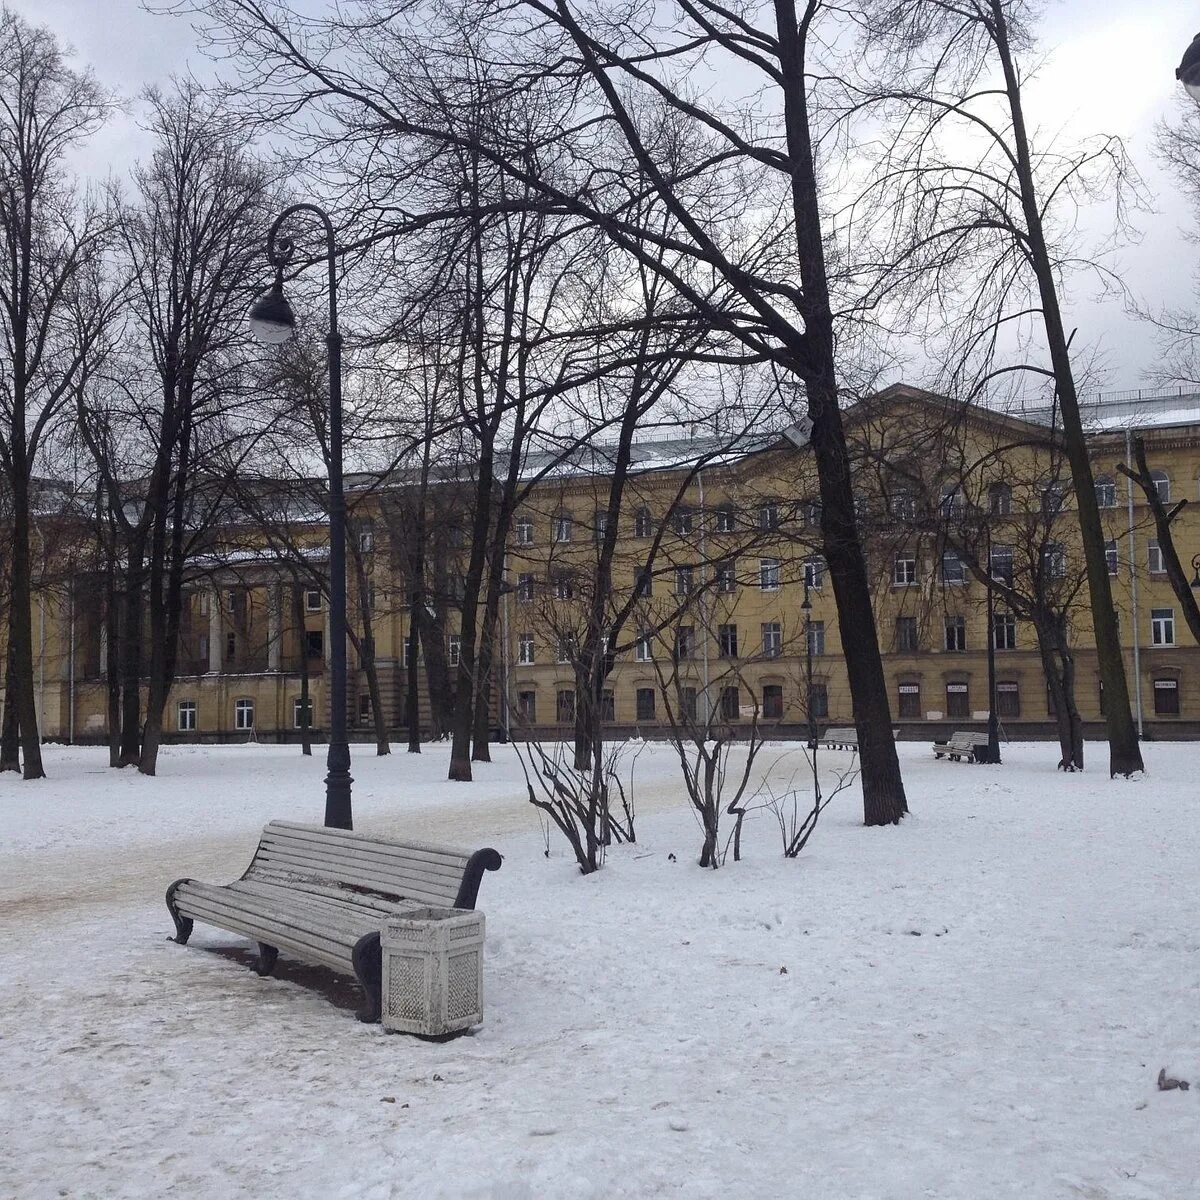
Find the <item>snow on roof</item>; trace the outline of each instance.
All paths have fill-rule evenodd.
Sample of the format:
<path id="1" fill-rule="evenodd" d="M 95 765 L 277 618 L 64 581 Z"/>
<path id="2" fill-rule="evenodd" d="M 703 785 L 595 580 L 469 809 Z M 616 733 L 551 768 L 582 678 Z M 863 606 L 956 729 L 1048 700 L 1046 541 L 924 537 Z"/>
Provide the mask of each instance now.
<path id="1" fill-rule="evenodd" d="M 1200 424 L 1200 393 L 1179 389 L 1173 392 L 1151 392 L 1140 390 L 1108 393 L 1080 400 L 1080 412 L 1085 430 L 1098 433 Z M 1051 404 L 1039 403 L 1031 406 L 1012 406 L 1004 410 L 1007 415 L 1048 425 L 1056 414 Z"/>

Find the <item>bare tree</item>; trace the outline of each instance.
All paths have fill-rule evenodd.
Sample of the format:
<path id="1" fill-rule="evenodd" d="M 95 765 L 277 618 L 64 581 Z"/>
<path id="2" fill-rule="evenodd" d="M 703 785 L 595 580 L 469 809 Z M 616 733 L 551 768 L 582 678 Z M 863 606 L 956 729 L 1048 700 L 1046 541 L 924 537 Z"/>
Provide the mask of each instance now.
<path id="1" fill-rule="evenodd" d="M 1072 240 L 1080 207 L 1110 197 L 1118 230 L 1124 227 L 1126 206 L 1138 200 L 1139 183 L 1118 139 L 1103 136 L 1077 150 L 1041 149 L 1028 129 L 1022 76 L 1034 44 L 1031 5 L 1019 0 L 883 0 L 868 7 L 877 53 L 868 56 L 869 70 L 882 70 L 885 82 L 863 85 L 862 104 L 885 96 L 901 117 L 889 136 L 892 149 L 869 187 L 889 195 L 889 233 L 899 245 L 898 268 L 883 276 L 885 288 L 921 275 L 930 280 L 935 311 L 951 310 L 961 335 L 957 361 L 965 386 L 952 388 L 972 400 L 1007 375 L 1033 376 L 1051 386 L 1073 489 L 1086 569 L 1096 651 L 1105 689 L 1110 774 L 1129 775 L 1143 766 L 1131 710 L 1090 460 L 1078 405 L 1077 370 L 1062 312 L 1061 281 L 1081 260 Z M 997 362 L 1008 336 L 1036 330 L 1045 361 Z M 1105 282 L 1116 282 L 1094 257 L 1087 263 Z"/>
<path id="2" fill-rule="evenodd" d="M 77 373 L 95 349 L 101 322 L 91 318 L 80 325 L 79 314 L 98 311 L 91 299 L 89 271 L 110 244 L 111 224 L 107 212 L 89 199 L 80 199 L 66 169 L 71 153 L 99 128 L 112 104 L 90 73 L 73 70 L 50 30 L 32 26 L 7 8 L 0 10 L 0 332 L 7 362 L 0 376 L 0 459 L 12 506 L 6 708 L 13 707 L 16 720 L 5 720 L 0 766 L 13 768 L 18 752 L 12 738 L 19 737 L 25 779 L 44 777 L 35 701 L 32 651 L 30 535 L 34 476 L 47 433 L 64 406 L 70 404 Z"/>
<path id="3" fill-rule="evenodd" d="M 847 446 L 839 408 L 839 328 L 826 245 L 816 143 L 829 135 L 819 91 L 836 71 L 822 59 L 846 29 L 839 9 L 811 0 L 733 12 L 719 4 L 635 5 L 631 12 L 604 7 L 586 15 L 565 0 L 528 0 L 523 6 L 397 11 L 369 0 L 326 18 L 304 19 L 278 5 L 268 9 L 256 0 L 209 0 L 196 6 L 210 19 L 209 34 L 222 50 L 232 50 L 243 73 L 237 86 L 267 119 L 293 122 L 296 115 L 324 105 L 339 128 L 336 154 L 351 140 L 374 147 L 390 137 L 405 146 L 410 163 L 425 163 L 453 150 L 513 179 L 535 205 L 586 223 L 623 251 L 656 271 L 706 322 L 737 340 L 749 356 L 772 362 L 804 392 L 820 480 L 822 529 L 842 628 L 851 630 L 846 655 L 863 763 L 864 818 L 869 826 L 897 823 L 906 809 L 866 571 L 854 520 Z M 485 72 L 494 83 L 488 100 L 521 91 L 558 122 L 536 145 L 555 148 L 560 157 L 551 167 L 531 151 L 525 130 L 493 124 L 481 131 L 472 109 L 445 101 Z M 699 97 L 690 82 L 698 69 L 752 73 L 776 103 L 753 111 Z M 665 232 L 638 219 L 646 187 L 678 226 Z M 837 310 L 863 316 L 851 297 L 838 296 Z M 847 322 L 842 347 L 856 341 Z M 680 264 L 664 263 L 663 248 Z"/>

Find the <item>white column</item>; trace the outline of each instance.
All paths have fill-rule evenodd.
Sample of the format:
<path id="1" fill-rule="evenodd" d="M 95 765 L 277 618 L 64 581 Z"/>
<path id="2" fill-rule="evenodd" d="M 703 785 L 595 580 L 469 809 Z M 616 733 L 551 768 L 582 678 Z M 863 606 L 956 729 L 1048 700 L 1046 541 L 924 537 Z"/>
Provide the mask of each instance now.
<path id="1" fill-rule="evenodd" d="M 209 674 L 220 674 L 222 670 L 223 652 L 220 592 L 218 588 L 211 588 L 209 592 Z"/>
<path id="2" fill-rule="evenodd" d="M 268 586 L 267 602 L 268 606 L 268 671 L 275 672 L 280 671 L 281 655 L 281 619 L 280 592 L 278 584 L 273 583 Z"/>

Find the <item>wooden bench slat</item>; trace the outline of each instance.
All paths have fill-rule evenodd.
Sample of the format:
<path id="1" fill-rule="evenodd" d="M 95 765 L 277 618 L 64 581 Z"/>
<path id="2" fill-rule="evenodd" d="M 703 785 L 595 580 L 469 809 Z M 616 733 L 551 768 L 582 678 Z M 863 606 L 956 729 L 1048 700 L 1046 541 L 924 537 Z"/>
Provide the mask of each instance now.
<path id="1" fill-rule="evenodd" d="M 200 884 L 180 889 L 179 903 L 182 910 L 195 902 L 227 907 L 248 916 L 257 916 L 283 922 L 296 921 L 303 916 L 303 927 L 332 942 L 348 942 L 361 936 L 364 921 L 369 928 L 376 919 L 370 912 L 359 915 L 329 906 L 295 902 L 290 892 L 275 897 L 245 892 L 234 885 L 227 887 Z"/>
<path id="2" fill-rule="evenodd" d="M 409 862 L 336 846 L 324 849 L 307 842 L 284 843 L 265 839 L 256 857 L 263 862 L 278 858 L 301 858 L 324 864 L 347 864 L 356 868 L 370 867 L 378 871 L 381 876 L 393 875 L 399 878 L 416 877 L 431 883 L 441 883 L 456 891 L 462 876 L 462 869 L 444 869 L 416 860 Z"/>
<path id="3" fill-rule="evenodd" d="M 357 910 L 369 910 L 385 917 L 416 907 L 421 906 L 421 902 L 414 902 L 396 898 L 388 898 L 356 892 L 347 893 L 344 888 L 320 884 L 308 879 L 301 879 L 292 875 L 263 872 L 245 878 L 237 883 L 239 887 L 247 890 L 258 889 L 272 889 L 272 893 L 286 887 L 288 894 L 309 895 Z"/>
<path id="4" fill-rule="evenodd" d="M 469 852 L 432 845 L 420 842 L 396 842 L 379 836 L 298 823 L 272 821 L 264 829 L 264 833 L 284 831 L 303 839 L 318 841 L 323 844 L 338 843 L 363 843 L 380 852 L 425 859 L 432 862 L 442 862 L 463 867 L 471 856 Z"/>
<path id="5" fill-rule="evenodd" d="M 255 860 L 247 874 L 250 878 L 264 871 L 274 870 L 291 873 L 300 878 L 307 877 L 329 884 L 340 884 L 368 889 L 398 899 L 418 894 L 454 900 L 458 889 L 458 881 L 442 880 L 432 881 L 420 876 L 395 872 L 383 872 L 369 865 L 336 860 L 328 863 L 310 855 L 278 855 L 262 860 Z"/>

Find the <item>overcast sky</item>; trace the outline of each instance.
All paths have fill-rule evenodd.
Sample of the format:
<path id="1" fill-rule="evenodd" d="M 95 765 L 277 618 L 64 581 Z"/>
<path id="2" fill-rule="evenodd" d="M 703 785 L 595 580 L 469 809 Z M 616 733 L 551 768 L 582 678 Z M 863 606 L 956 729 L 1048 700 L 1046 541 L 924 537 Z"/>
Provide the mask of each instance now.
<path id="1" fill-rule="evenodd" d="M 1169 180 L 1156 168 L 1151 151 L 1155 121 L 1171 114 L 1181 95 L 1172 74 L 1185 48 L 1200 27 L 1200 6 L 1183 0 L 1051 0 L 1042 26 L 1045 61 L 1027 97 L 1027 115 L 1035 126 L 1064 133 L 1067 138 L 1101 132 L 1121 134 L 1157 201 L 1157 213 L 1141 217 L 1143 236 L 1139 245 L 1123 250 L 1118 264 L 1127 282 L 1145 303 L 1183 302 L 1191 290 L 1196 247 L 1182 242 L 1179 229 L 1188 217 Z M 5 0 L 30 20 L 48 25 L 92 67 L 103 83 L 131 99 L 146 85 L 192 69 L 203 75 L 208 69 L 186 19 L 149 15 L 136 0 Z M 1082 288 L 1070 298 L 1069 324 L 1079 328 L 1079 338 L 1100 346 L 1107 368 L 1106 389 L 1126 389 L 1141 386 L 1156 357 L 1152 331 L 1124 314 L 1119 303 L 1099 304 Z M 123 172 L 145 148 L 145 139 L 134 115 L 113 121 L 97 138 L 87 156 L 87 170 Z"/>

